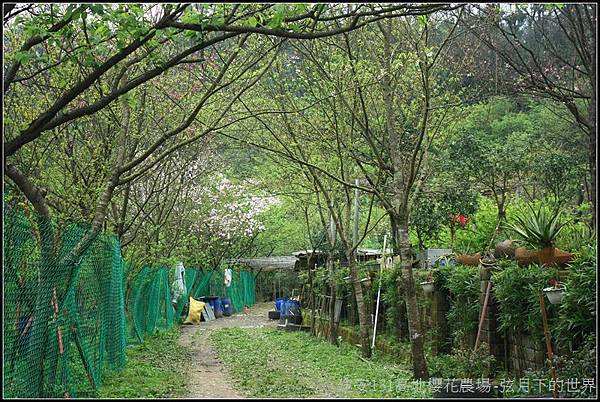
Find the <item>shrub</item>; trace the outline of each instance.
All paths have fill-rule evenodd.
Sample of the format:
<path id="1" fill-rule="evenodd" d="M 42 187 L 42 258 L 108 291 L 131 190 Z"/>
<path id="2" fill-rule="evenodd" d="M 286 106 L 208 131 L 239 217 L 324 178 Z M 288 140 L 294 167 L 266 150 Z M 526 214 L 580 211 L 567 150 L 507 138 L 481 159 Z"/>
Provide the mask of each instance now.
<path id="1" fill-rule="evenodd" d="M 461 348 L 455 348 L 451 355 L 445 355 L 433 356 L 428 359 L 429 372 L 432 377 L 455 379 L 468 378 L 489 378 L 493 372 L 495 367 L 495 360 L 494 356 L 490 354 L 489 347 L 486 343 L 482 343 L 476 352 L 471 347 Z"/>
<path id="2" fill-rule="evenodd" d="M 483 252 L 488 246 L 490 240 L 494 235 L 497 222 L 497 209 L 494 202 L 490 198 L 484 197 L 480 197 L 478 204 L 477 211 L 473 216 L 470 224 L 464 229 L 457 230 L 454 242 L 454 250 L 461 252 L 468 253 Z M 439 247 L 446 248 L 450 245 L 450 231 L 447 227 L 439 234 L 439 241 L 433 244 Z"/>
<path id="3" fill-rule="evenodd" d="M 581 383 L 583 379 L 595 379 L 597 371 L 596 346 L 596 339 L 595 335 L 587 335 L 581 349 L 569 356 L 560 356 L 556 358 L 557 371 L 559 372 L 562 379 L 567 380 L 577 379 Z M 592 398 L 596 396 L 597 392 L 589 388 L 581 387 L 575 388 L 572 392 L 568 392 L 568 387 L 562 387 L 565 391 L 564 396 L 571 398 Z"/>
<path id="4" fill-rule="evenodd" d="M 383 271 L 382 280 L 382 292 L 381 297 L 386 306 L 385 313 L 386 324 L 387 328 L 392 329 L 396 328 L 397 323 L 399 319 L 399 308 L 398 304 L 402 301 L 402 296 L 398 294 L 398 290 L 403 288 L 401 273 L 400 269 L 391 269 L 389 268 Z"/>
<path id="5" fill-rule="evenodd" d="M 526 267 L 520 267 L 511 261 L 505 260 L 500 263 L 499 270 L 493 272 L 493 293 L 498 305 L 499 313 L 500 329 L 528 333 L 541 342 L 543 338 L 542 320 L 540 314 L 539 292 L 548 285 L 550 279 L 556 277 L 556 270 L 533 265 Z M 545 303 L 550 318 L 554 317 L 557 307 L 549 303 Z"/>
<path id="6" fill-rule="evenodd" d="M 476 330 L 478 326 L 479 316 L 479 306 L 480 286 L 479 267 L 475 266 L 465 266 L 460 265 L 443 267 L 434 272 L 434 281 L 437 288 L 448 292 L 450 296 L 450 307 L 447 314 L 450 330 L 455 341 L 464 341 L 466 334 Z"/>
<path id="7" fill-rule="evenodd" d="M 565 227 L 565 223 L 561 221 L 562 212 L 556 208 L 551 208 L 542 204 L 537 207 L 530 206 L 528 211 L 515 214 L 513 221 L 505 223 L 505 227 L 511 231 L 523 244 L 535 249 L 540 249 L 554 246 L 557 238 L 562 229 Z"/>
<path id="8" fill-rule="evenodd" d="M 594 247 L 597 241 L 597 235 L 592 231 L 588 225 L 582 222 L 577 222 L 568 225 L 562 230 L 556 241 L 556 246 L 561 249 L 567 251 L 577 253 L 588 247 Z"/>
<path id="9" fill-rule="evenodd" d="M 559 321 L 554 328 L 554 338 L 562 347 L 566 347 L 570 350 L 578 350 L 582 345 L 587 335 L 596 333 L 596 301 L 597 265 L 595 261 L 578 258 L 572 265 L 570 271 L 562 301 L 559 308 Z"/>

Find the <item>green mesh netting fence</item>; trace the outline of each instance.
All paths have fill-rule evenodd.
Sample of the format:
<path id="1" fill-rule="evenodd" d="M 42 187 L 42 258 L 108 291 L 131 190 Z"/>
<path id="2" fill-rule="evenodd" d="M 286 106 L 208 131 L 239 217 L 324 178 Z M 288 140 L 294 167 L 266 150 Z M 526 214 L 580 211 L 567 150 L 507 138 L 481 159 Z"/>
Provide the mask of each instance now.
<path id="1" fill-rule="evenodd" d="M 103 369 L 124 367 L 126 347 L 124 313 L 123 264 L 118 240 L 113 236 L 101 234 L 94 239 L 83 255 L 71 264 L 68 257 L 87 231 L 85 227 L 78 225 L 61 227 L 45 219 L 13 209 L 4 203 L 4 341 L 4 397 L 79 397 L 92 396 L 101 384 Z"/>
<path id="2" fill-rule="evenodd" d="M 145 335 L 152 335 L 159 329 L 167 329 L 171 327 L 175 324 L 174 318 L 175 314 L 173 306 L 171 302 L 171 294 L 169 278 L 169 270 L 165 267 L 158 268 L 144 267 L 136 277 L 133 284 L 130 299 L 127 306 L 133 334 L 138 341 L 143 342 Z"/>
<path id="3" fill-rule="evenodd" d="M 122 368 L 125 364 L 125 350 L 129 340 L 143 342 L 144 337 L 177 324 L 190 295 L 196 299 L 210 295 L 229 297 L 236 312 L 254 304 L 255 283 L 253 273 L 234 270 L 230 287 L 223 286 L 223 272 L 214 270 L 186 269 L 186 291 L 173 306 L 171 288 L 174 270 L 163 267 L 156 268 L 145 266 L 132 280 L 126 301 L 127 280 L 119 240 L 111 234 L 98 234 L 83 254 L 74 264 L 68 264 L 68 257 L 87 232 L 87 228 L 80 225 L 60 226 L 20 210 L 16 210 L 4 203 L 4 327 L 4 396 L 9 398 L 60 397 L 93 397 L 102 383 L 102 375 L 105 370 Z"/>
<path id="4" fill-rule="evenodd" d="M 240 312 L 246 306 L 251 306 L 255 304 L 255 280 L 254 276 L 251 272 L 234 270 L 231 283 L 229 287 L 224 285 L 223 271 L 215 270 L 203 271 L 198 269 L 188 268 L 185 270 L 186 286 L 186 292 L 178 300 L 175 312 L 175 317 L 180 317 L 190 297 L 197 299 L 207 296 L 217 296 L 230 298 L 234 312 Z"/>
<path id="5" fill-rule="evenodd" d="M 173 278 L 169 278 L 169 271 L 166 267 L 156 268 L 144 267 L 135 278 L 132 288 L 130 299 L 127 304 L 131 325 L 130 334 L 142 343 L 145 335 L 153 335 L 157 329 L 168 328 L 182 319 L 190 297 L 197 299 L 208 296 L 230 297 L 234 312 L 239 312 L 246 306 L 252 306 L 255 302 L 255 281 L 254 276 L 251 272 L 243 271 L 233 271 L 232 284 L 227 288 L 223 283 L 223 272 L 215 270 L 205 271 L 188 267 L 185 271 L 186 290 L 177 300 L 173 309 L 170 287 Z"/>

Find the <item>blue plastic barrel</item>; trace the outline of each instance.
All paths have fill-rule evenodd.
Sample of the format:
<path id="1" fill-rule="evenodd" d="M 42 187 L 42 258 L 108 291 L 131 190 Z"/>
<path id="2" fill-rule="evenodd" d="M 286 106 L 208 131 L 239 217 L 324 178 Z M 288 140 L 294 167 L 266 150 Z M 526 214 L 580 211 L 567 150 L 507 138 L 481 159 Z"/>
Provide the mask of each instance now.
<path id="1" fill-rule="evenodd" d="M 301 324 L 302 322 L 301 305 L 299 301 L 293 300 L 286 300 L 284 304 L 283 309 L 280 316 L 280 322 L 285 323 L 286 320 L 294 324 Z"/>
<path id="2" fill-rule="evenodd" d="M 214 301 L 214 305 L 213 307 L 215 314 L 216 317 L 220 317 L 223 316 L 223 307 L 222 303 L 220 299 L 215 299 Z"/>
<path id="3" fill-rule="evenodd" d="M 299 301 L 293 300 L 287 300 L 285 303 L 284 311 L 283 315 L 290 315 L 291 311 L 292 312 L 297 315 L 299 311 L 301 306 Z"/>
<path id="4" fill-rule="evenodd" d="M 277 298 L 275 302 L 275 309 L 281 313 L 282 315 L 283 313 L 285 304 L 288 299 L 287 297 L 280 297 L 282 298 Z"/>
<path id="5" fill-rule="evenodd" d="M 231 301 L 229 298 L 222 298 L 221 300 L 223 311 L 223 315 L 226 316 L 231 316 L 233 311 Z"/>

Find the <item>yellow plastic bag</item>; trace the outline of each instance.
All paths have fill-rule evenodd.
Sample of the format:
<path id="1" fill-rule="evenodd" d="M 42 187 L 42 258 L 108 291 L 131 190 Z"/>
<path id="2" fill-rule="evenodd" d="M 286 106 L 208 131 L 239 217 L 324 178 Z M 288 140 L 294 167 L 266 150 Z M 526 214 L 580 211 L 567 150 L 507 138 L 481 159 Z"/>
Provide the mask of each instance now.
<path id="1" fill-rule="evenodd" d="M 190 297 L 189 302 L 189 310 L 188 315 L 183 324 L 200 324 L 202 310 L 204 309 L 205 303 L 196 300 Z"/>

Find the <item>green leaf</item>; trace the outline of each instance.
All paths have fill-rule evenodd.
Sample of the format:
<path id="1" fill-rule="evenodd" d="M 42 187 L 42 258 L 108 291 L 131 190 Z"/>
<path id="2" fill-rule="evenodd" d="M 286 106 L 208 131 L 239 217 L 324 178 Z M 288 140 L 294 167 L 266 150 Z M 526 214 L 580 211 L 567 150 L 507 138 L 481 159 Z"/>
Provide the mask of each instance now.
<path id="1" fill-rule="evenodd" d="M 270 28 L 275 29 L 279 28 L 282 24 L 283 16 L 278 14 L 276 15 L 270 19 L 268 24 Z"/>
<path id="2" fill-rule="evenodd" d="M 298 12 L 298 14 L 302 14 L 307 12 L 308 10 L 308 5 L 303 3 L 299 3 L 301 4 L 295 4 L 294 6 Z"/>
<path id="3" fill-rule="evenodd" d="M 96 35 L 100 36 L 102 39 L 110 33 L 110 29 L 106 25 L 102 24 L 98 26 L 95 31 Z"/>
<path id="4" fill-rule="evenodd" d="M 68 6 L 65 13 L 65 19 L 68 19 L 73 13 L 74 8 L 75 10 L 75 5 L 72 4 Z"/>
<path id="5" fill-rule="evenodd" d="M 138 15 L 142 15 L 143 13 L 143 11 L 140 5 L 134 4 L 130 5 L 129 4 L 129 9 L 134 12 L 134 14 Z"/>
<path id="6" fill-rule="evenodd" d="M 258 22 L 256 18 L 253 16 L 251 16 L 248 20 L 248 26 L 252 27 L 256 27 Z"/>
<path id="7" fill-rule="evenodd" d="M 33 58 L 33 54 L 27 51 L 17 51 L 14 56 L 16 61 L 22 64 L 26 63 L 28 61 Z"/>
<path id="8" fill-rule="evenodd" d="M 103 15 L 105 13 L 104 6 L 105 5 L 99 4 L 90 4 L 88 6 L 91 11 L 99 15 Z"/>
<path id="9" fill-rule="evenodd" d="M 125 99 L 129 107 L 133 109 L 136 105 L 136 101 L 134 97 L 135 96 L 127 96 L 126 99 Z"/>
<path id="10" fill-rule="evenodd" d="M 210 19 L 210 23 L 213 25 L 223 25 L 224 23 L 224 16 L 222 15 L 212 15 Z"/>
<path id="11" fill-rule="evenodd" d="M 275 10 L 275 14 L 270 19 L 268 24 L 270 28 L 275 29 L 281 27 L 285 14 L 286 8 L 285 4 L 276 4 L 273 9 Z"/>

